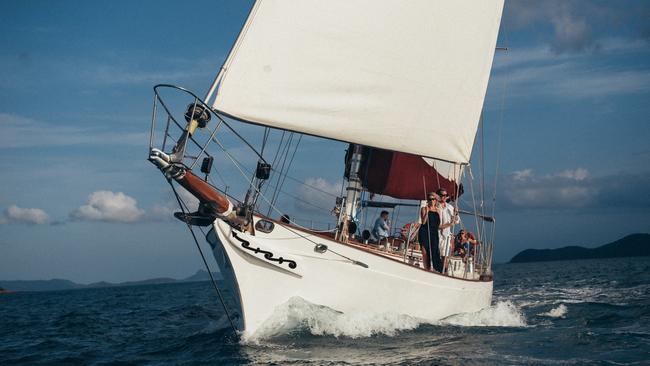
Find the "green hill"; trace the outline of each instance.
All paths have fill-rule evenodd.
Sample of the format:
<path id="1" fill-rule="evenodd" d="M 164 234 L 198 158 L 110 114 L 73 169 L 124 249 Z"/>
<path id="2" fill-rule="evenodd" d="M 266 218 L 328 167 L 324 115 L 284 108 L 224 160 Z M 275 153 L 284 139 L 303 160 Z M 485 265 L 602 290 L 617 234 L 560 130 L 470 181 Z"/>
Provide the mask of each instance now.
<path id="1" fill-rule="evenodd" d="M 650 256 L 650 234 L 632 234 L 611 243 L 595 248 L 587 248 L 579 246 L 570 246 L 554 249 L 528 249 L 521 252 L 514 256 L 509 263 L 515 263 L 566 260 L 585 259 L 627 257 Z"/>
<path id="2" fill-rule="evenodd" d="M 186 278 L 178 280 L 171 278 L 157 278 L 138 281 L 132 281 L 117 283 L 112 283 L 103 281 L 87 284 L 80 284 L 67 280 L 62 279 L 40 280 L 0 280 L 0 285 L 10 291 L 48 291 L 76 289 L 97 288 L 127 286 L 131 286 L 189 282 L 209 281 L 209 277 L 208 272 L 204 270 L 198 270 L 196 273 Z M 213 272 L 213 276 L 217 280 L 221 279 L 221 272 Z"/>

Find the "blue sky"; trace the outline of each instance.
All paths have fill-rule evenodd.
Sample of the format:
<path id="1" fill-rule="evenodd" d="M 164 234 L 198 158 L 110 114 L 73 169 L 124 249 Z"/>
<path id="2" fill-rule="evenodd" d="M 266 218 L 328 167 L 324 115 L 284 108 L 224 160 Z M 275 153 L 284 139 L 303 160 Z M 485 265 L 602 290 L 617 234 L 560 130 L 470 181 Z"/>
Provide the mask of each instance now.
<path id="1" fill-rule="evenodd" d="M 4 172 L 0 192 L 0 279 L 66 278 L 81 282 L 134 280 L 158 276 L 184 277 L 194 272 L 202 265 L 182 223 L 168 219 L 172 204 L 169 188 L 146 159 L 153 84 L 174 82 L 203 96 L 237 35 L 251 5 L 249 1 L 210 1 L 186 3 L 164 1 L 60 2 L 34 1 L 2 1 L 0 7 L 0 169 Z M 488 190 L 493 190 L 499 130 L 502 138 L 497 189 L 497 261 L 505 261 L 520 250 L 531 247 L 556 247 L 571 244 L 601 245 L 631 232 L 650 232 L 650 125 L 650 5 L 642 1 L 513 1 L 507 3 L 498 44 L 510 50 L 497 53 L 485 105 L 486 173 Z M 344 144 L 305 137 L 289 174 L 335 194 L 340 187 Z M 324 223 L 329 217 L 314 210 L 315 206 L 330 209 L 332 198 L 287 181 L 285 190 L 311 204 L 285 198 L 282 208 L 295 216 Z M 244 134 L 259 142 L 261 128 L 238 126 Z M 239 177 L 225 166 L 223 171 L 237 193 Z M 252 168 L 253 158 L 235 150 Z"/>

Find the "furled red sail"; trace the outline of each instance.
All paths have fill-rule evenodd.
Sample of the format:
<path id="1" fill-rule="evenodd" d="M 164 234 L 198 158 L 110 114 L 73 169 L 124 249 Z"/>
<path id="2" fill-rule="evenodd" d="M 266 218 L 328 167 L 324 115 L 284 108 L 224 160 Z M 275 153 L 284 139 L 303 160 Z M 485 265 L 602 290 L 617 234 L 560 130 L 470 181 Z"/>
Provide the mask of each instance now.
<path id="1" fill-rule="evenodd" d="M 364 148 L 360 174 L 363 186 L 370 192 L 390 196 L 394 198 L 420 200 L 426 199 L 426 194 L 443 187 L 454 200 L 463 193 L 463 186 L 456 183 L 460 177 L 460 167 L 442 162 L 427 160 L 415 155 L 372 148 Z"/>

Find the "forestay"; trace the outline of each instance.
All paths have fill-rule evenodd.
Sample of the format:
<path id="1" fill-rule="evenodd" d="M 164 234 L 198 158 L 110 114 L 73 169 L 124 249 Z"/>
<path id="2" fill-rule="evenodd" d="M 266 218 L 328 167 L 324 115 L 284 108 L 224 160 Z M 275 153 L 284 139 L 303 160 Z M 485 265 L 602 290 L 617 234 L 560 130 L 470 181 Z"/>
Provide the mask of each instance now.
<path id="1" fill-rule="evenodd" d="M 460 163 L 469 161 L 490 73 L 504 0 L 465 0 L 443 1 L 421 0 L 259 0 L 254 6 L 241 34 L 226 62 L 214 104 L 215 109 L 241 120 L 328 138 Z"/>

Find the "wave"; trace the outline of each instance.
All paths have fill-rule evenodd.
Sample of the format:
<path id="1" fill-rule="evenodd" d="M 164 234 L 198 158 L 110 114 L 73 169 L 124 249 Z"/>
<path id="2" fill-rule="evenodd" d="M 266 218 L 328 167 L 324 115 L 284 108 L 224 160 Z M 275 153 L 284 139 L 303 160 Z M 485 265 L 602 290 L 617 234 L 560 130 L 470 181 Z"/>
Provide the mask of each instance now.
<path id="1" fill-rule="evenodd" d="M 424 324 L 440 326 L 487 326 L 520 327 L 526 326 L 526 321 L 524 316 L 517 307 L 510 302 L 499 302 L 494 305 L 474 313 L 465 313 L 452 316 L 439 321 L 432 321 L 396 313 L 374 313 L 370 311 L 342 313 L 328 307 L 311 303 L 299 297 L 293 297 L 285 303 L 277 307 L 274 312 L 258 329 L 254 334 L 247 337 L 244 342 L 254 342 L 283 335 L 304 332 L 319 336 L 326 335 L 337 337 L 360 338 L 376 335 L 394 336 L 402 331 L 413 330 Z"/>
<path id="2" fill-rule="evenodd" d="M 568 311 L 567 307 L 563 304 L 561 304 L 555 308 L 552 309 L 547 312 L 541 313 L 537 315 L 542 316 L 543 316 L 555 318 L 564 318 L 566 315 Z"/>
<path id="3" fill-rule="evenodd" d="M 381 334 L 391 336 L 402 330 L 409 330 L 417 328 L 422 322 L 416 318 L 394 313 L 384 313 L 358 312 L 342 313 L 328 307 L 311 303 L 299 297 L 292 297 L 285 303 L 277 307 L 273 313 L 248 340 L 263 339 L 296 332 L 307 331 L 314 335 L 329 335 L 337 337 L 361 338 Z"/>
<path id="4" fill-rule="evenodd" d="M 525 317 L 521 311 L 511 301 L 500 301 L 491 306 L 474 313 L 464 313 L 451 316 L 440 321 L 439 323 L 445 325 L 449 325 L 475 327 L 479 326 L 500 327 L 523 327 L 527 326 Z"/>
<path id="5" fill-rule="evenodd" d="M 628 305 L 631 299 L 641 298 L 650 291 L 650 284 L 625 283 L 616 281 L 609 281 L 597 284 L 587 285 L 580 281 L 570 284 L 570 286 L 541 285 L 536 289 L 526 289 L 522 287 L 516 287 L 505 289 L 496 289 L 494 292 L 495 297 L 499 299 L 511 301 L 521 308 L 535 308 L 545 306 L 556 306 L 563 304 L 601 303 L 613 305 Z"/>

